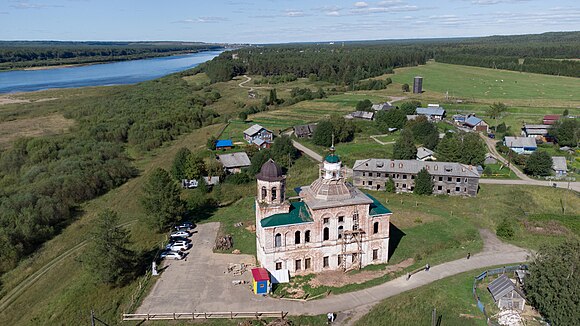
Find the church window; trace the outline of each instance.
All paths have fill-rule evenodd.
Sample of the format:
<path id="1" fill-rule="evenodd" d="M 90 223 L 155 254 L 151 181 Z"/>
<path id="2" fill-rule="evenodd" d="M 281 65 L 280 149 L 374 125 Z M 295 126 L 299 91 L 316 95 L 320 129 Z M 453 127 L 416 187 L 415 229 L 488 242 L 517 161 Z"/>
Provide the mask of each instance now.
<path id="1" fill-rule="evenodd" d="M 272 201 L 276 200 L 277 198 L 277 188 L 275 187 L 273 187 L 271 191 L 272 191 L 271 196 Z"/>
<path id="2" fill-rule="evenodd" d="M 329 218 L 323 218 L 323 222 L 324 224 L 328 224 L 329 222 Z"/>
<path id="3" fill-rule="evenodd" d="M 323 241 L 329 240 L 329 228 L 327 227 L 325 227 L 323 231 Z"/>
<path id="4" fill-rule="evenodd" d="M 374 222 L 373 227 L 373 234 L 377 234 L 379 231 L 379 222 Z"/>
<path id="5" fill-rule="evenodd" d="M 344 222 L 344 216 L 338 216 L 338 222 L 340 223 Z"/>
<path id="6" fill-rule="evenodd" d="M 279 233 L 275 235 L 275 247 L 281 247 L 282 245 L 282 238 L 280 233 Z"/>
<path id="7" fill-rule="evenodd" d="M 379 259 L 378 258 L 378 249 L 373 249 L 372 255 L 372 259 L 375 260 Z"/>
<path id="8" fill-rule="evenodd" d="M 337 260 L 338 266 L 341 266 L 342 264 L 342 255 L 340 254 L 336 257 L 338 257 Z"/>
<path id="9" fill-rule="evenodd" d="M 305 231 L 304 240 L 305 243 L 309 243 L 310 241 L 310 232 L 311 234 L 310 230 L 306 230 L 308 231 Z"/>
<path id="10" fill-rule="evenodd" d="M 356 211 L 353 215 L 353 230 L 357 230 L 358 229 L 359 217 L 357 212 Z"/>
<path id="11" fill-rule="evenodd" d="M 296 260 L 295 261 L 295 270 L 297 271 L 301 270 L 301 261 L 302 260 L 298 259 Z"/>
<path id="12" fill-rule="evenodd" d="M 330 257 L 326 256 L 324 257 L 323 258 L 323 268 L 328 268 L 329 266 L 329 258 Z"/>
<path id="13" fill-rule="evenodd" d="M 266 200 L 267 194 L 267 190 L 265 186 L 263 186 L 261 190 L 261 196 L 262 200 Z"/>
<path id="14" fill-rule="evenodd" d="M 343 229 L 344 229 L 342 225 L 338 227 L 338 239 L 341 239 L 342 237 Z"/>
<path id="15" fill-rule="evenodd" d="M 296 231 L 295 234 L 295 244 L 300 244 L 301 240 L 301 233 L 300 231 Z"/>
<path id="16" fill-rule="evenodd" d="M 306 258 L 305 260 L 304 269 L 307 270 L 311 268 L 311 258 Z"/>

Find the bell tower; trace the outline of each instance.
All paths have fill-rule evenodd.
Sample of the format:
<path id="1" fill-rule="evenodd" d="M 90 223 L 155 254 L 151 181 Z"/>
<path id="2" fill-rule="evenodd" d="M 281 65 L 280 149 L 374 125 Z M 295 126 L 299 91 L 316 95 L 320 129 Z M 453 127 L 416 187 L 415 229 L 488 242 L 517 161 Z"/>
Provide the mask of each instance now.
<path id="1" fill-rule="evenodd" d="M 287 213 L 289 210 L 289 205 L 286 201 L 285 195 L 286 187 L 286 176 L 282 174 L 282 169 L 270 158 L 262 167 L 260 171 L 256 176 L 257 180 L 256 207 L 257 222 L 262 219 L 271 215 L 279 213 Z"/>

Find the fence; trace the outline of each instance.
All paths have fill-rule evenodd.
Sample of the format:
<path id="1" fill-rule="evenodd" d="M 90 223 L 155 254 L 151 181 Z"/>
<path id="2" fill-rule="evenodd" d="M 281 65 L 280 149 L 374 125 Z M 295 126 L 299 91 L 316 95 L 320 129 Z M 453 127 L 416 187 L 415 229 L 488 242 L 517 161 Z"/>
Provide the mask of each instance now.
<path id="1" fill-rule="evenodd" d="M 253 319 L 270 318 L 285 318 L 289 312 L 278 311 L 280 312 L 205 312 L 181 313 L 159 313 L 151 314 L 153 313 L 139 314 L 123 314 L 122 321 L 138 321 L 161 320 L 185 320 L 208 319 L 226 319 L 249 318 Z"/>
<path id="2" fill-rule="evenodd" d="M 499 268 L 495 269 L 487 270 L 483 272 L 479 275 L 475 277 L 473 283 L 472 292 L 477 304 L 478 309 L 483 313 L 486 319 L 488 325 L 495 326 L 500 326 L 496 323 L 491 321 L 482 302 L 480 300 L 476 290 L 478 282 L 479 282 L 486 278 L 486 277 L 498 274 L 503 274 L 507 272 L 512 272 L 518 270 L 527 270 L 529 266 L 521 264 L 523 265 L 516 265 Z"/>

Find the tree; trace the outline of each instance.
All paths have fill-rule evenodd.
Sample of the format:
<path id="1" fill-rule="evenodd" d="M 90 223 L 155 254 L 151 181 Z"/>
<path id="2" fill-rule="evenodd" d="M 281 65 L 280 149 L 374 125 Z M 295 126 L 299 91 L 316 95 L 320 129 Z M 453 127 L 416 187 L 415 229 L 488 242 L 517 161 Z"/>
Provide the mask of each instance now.
<path id="1" fill-rule="evenodd" d="M 150 175 L 143 187 L 143 193 L 141 202 L 147 214 L 147 218 L 150 225 L 156 227 L 160 232 L 166 229 L 172 224 L 181 220 L 181 216 L 184 212 L 184 204 L 180 197 L 180 189 L 176 183 L 172 180 L 168 172 L 161 168 L 156 168 Z"/>
<path id="2" fill-rule="evenodd" d="M 292 162 L 299 157 L 299 151 L 294 147 L 292 141 L 290 137 L 286 135 L 281 136 L 276 138 L 270 149 L 271 155 L 274 160 L 284 166 L 289 167 Z"/>
<path id="3" fill-rule="evenodd" d="M 174 158 L 171 170 L 172 175 L 175 179 L 180 181 L 187 178 L 186 173 L 186 167 L 188 159 L 191 155 L 191 151 L 187 148 L 183 147 L 179 149 Z"/>
<path id="4" fill-rule="evenodd" d="M 495 119 L 499 117 L 506 111 L 507 111 L 507 108 L 505 104 L 500 102 L 495 102 L 488 108 L 487 113 L 490 117 L 490 118 Z"/>
<path id="5" fill-rule="evenodd" d="M 554 124 L 550 130 L 550 132 L 556 139 L 556 140 L 560 146 L 564 146 L 577 147 L 580 139 L 580 122 L 576 119 L 563 118 L 558 121 Z"/>
<path id="6" fill-rule="evenodd" d="M 334 131 L 333 126 L 331 122 L 326 120 L 318 123 L 318 124 L 313 134 L 312 140 L 314 144 L 327 147 L 331 146 L 332 142 L 332 136 Z"/>
<path id="7" fill-rule="evenodd" d="M 527 174 L 535 176 L 545 176 L 550 175 L 553 163 L 552 159 L 548 153 L 541 151 L 536 151 L 530 155 L 527 159 L 525 164 L 524 171 Z"/>
<path id="8" fill-rule="evenodd" d="M 418 101 L 415 100 L 411 101 L 403 102 L 399 107 L 404 113 L 406 115 L 411 115 L 415 114 L 416 108 L 421 106 L 421 103 Z"/>
<path id="9" fill-rule="evenodd" d="M 217 138 L 213 135 L 208 138 L 206 145 L 209 150 L 216 150 Z"/>
<path id="10" fill-rule="evenodd" d="M 330 115 L 330 121 L 332 125 L 333 131 L 335 138 L 335 143 L 352 141 L 355 133 L 355 126 L 353 122 L 349 120 L 347 120 L 342 116 L 336 114 Z"/>
<path id="11" fill-rule="evenodd" d="M 135 253 L 128 248 L 130 241 L 129 232 L 123 228 L 118 226 L 119 220 L 117 213 L 111 210 L 106 210 L 98 214 L 95 230 L 91 232 L 89 246 L 83 258 L 83 263 L 90 273 L 96 277 L 99 281 L 107 284 L 116 286 L 123 285 L 129 278 L 134 266 L 134 261 Z"/>
<path id="12" fill-rule="evenodd" d="M 485 160 L 485 156 L 487 152 L 487 148 L 480 137 L 475 133 L 464 133 L 462 139 L 459 155 L 459 162 L 464 164 L 473 165 L 481 165 Z"/>
<path id="13" fill-rule="evenodd" d="M 417 149 L 415 146 L 412 132 L 408 129 L 404 129 L 401 133 L 400 137 L 396 141 L 393 148 L 393 159 L 409 160 L 416 159 Z"/>
<path id="14" fill-rule="evenodd" d="M 395 193 L 396 189 L 394 180 L 389 176 L 389 177 L 385 184 L 385 188 L 386 192 L 391 193 Z"/>
<path id="15" fill-rule="evenodd" d="M 251 165 L 248 170 L 248 174 L 251 176 L 254 176 L 260 172 L 262 165 L 268 161 L 271 157 L 271 153 L 270 150 L 266 149 L 258 152 L 252 157 L 251 161 Z"/>
<path id="16" fill-rule="evenodd" d="M 425 147 L 430 149 L 434 149 L 437 145 L 439 138 L 439 133 L 436 125 L 428 120 L 425 116 L 420 116 L 415 119 L 408 121 L 405 126 L 405 128 L 410 128 L 413 133 L 416 142 L 421 144 Z"/>
<path id="17" fill-rule="evenodd" d="M 578 271 L 580 267 L 580 241 L 576 238 L 572 238 L 565 241 L 540 248 L 529 265 L 529 272 L 524 287 L 528 301 L 544 316 L 551 325 L 580 325 L 580 314 L 578 314 L 578 289 L 580 289 L 580 275 Z"/>
<path id="18" fill-rule="evenodd" d="M 275 105 L 279 104 L 279 99 L 278 101 L 276 89 L 271 89 L 269 94 L 268 103 L 266 104 L 271 105 Z"/>
<path id="19" fill-rule="evenodd" d="M 432 178 L 428 171 L 424 168 L 418 172 L 416 179 L 415 177 L 415 186 L 413 191 L 415 194 L 422 195 L 428 195 L 432 194 L 433 190 L 433 186 L 434 186 Z"/>
<path id="20" fill-rule="evenodd" d="M 367 111 L 371 110 L 372 104 L 372 103 L 370 100 L 366 99 L 365 100 L 359 101 L 356 106 L 356 110 L 359 111 Z"/>
<path id="21" fill-rule="evenodd" d="M 185 166 L 185 174 L 187 179 L 198 179 L 202 177 L 202 176 L 206 174 L 205 164 L 202 158 L 192 153 L 188 157 Z"/>
<path id="22" fill-rule="evenodd" d="M 222 163 L 215 159 L 211 158 L 205 162 L 206 171 L 209 178 L 210 177 L 216 176 L 222 178 L 224 175 L 224 168 L 222 164 Z"/>
<path id="23" fill-rule="evenodd" d="M 436 150 L 437 156 L 437 160 L 445 162 L 455 162 L 459 161 L 460 155 L 460 147 L 461 145 L 455 134 L 456 133 L 449 133 L 449 132 L 445 134 L 444 138 L 440 140 Z"/>
<path id="24" fill-rule="evenodd" d="M 496 129 L 496 133 L 505 134 L 507 130 L 507 128 L 504 122 L 503 122 L 498 125 L 497 125 Z"/>
<path id="25" fill-rule="evenodd" d="M 383 132 L 387 132 L 389 128 L 394 128 L 401 129 L 405 124 L 407 120 L 405 113 L 401 110 L 397 108 L 386 111 L 380 111 L 376 113 L 375 120 L 378 128 Z"/>
<path id="26" fill-rule="evenodd" d="M 402 88 L 402 91 L 405 92 L 409 92 L 410 90 L 409 84 L 405 83 L 404 83 L 401 88 Z"/>
<path id="27" fill-rule="evenodd" d="M 562 114 L 563 117 L 567 117 L 569 115 L 569 111 L 568 109 L 564 109 L 564 110 Z"/>
<path id="28" fill-rule="evenodd" d="M 248 114 L 244 111 L 243 111 L 239 113 L 238 118 L 243 121 L 246 121 L 248 117 Z"/>

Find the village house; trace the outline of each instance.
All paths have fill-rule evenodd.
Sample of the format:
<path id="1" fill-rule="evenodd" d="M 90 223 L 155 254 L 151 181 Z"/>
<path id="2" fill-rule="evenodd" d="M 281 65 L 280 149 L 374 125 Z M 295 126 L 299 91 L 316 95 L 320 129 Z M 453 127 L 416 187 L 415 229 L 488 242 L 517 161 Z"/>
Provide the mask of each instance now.
<path id="1" fill-rule="evenodd" d="M 545 115 L 543 118 L 543 124 L 546 125 L 552 125 L 556 123 L 561 117 L 560 115 Z"/>
<path id="2" fill-rule="evenodd" d="M 353 176 L 354 186 L 374 190 L 385 190 L 385 185 L 389 178 L 392 178 L 395 184 L 396 192 L 413 192 L 415 179 L 418 172 L 424 168 L 431 174 L 434 183 L 433 194 L 442 194 L 468 196 L 476 196 L 477 194 L 480 175 L 474 166 L 451 162 L 434 162 L 415 160 L 401 160 L 379 159 L 372 158 L 364 160 L 357 160 L 353 167 Z"/>
<path id="3" fill-rule="evenodd" d="M 311 138 L 314 133 L 317 124 L 309 124 L 305 125 L 301 125 L 295 126 L 293 128 L 294 130 L 294 134 L 299 138 Z"/>
<path id="4" fill-rule="evenodd" d="M 423 115 L 427 117 L 429 121 L 441 121 L 445 115 L 445 110 L 437 104 L 429 104 L 427 108 L 419 108 L 421 107 L 416 108 L 416 115 Z"/>
<path id="5" fill-rule="evenodd" d="M 504 145 L 511 149 L 513 151 L 519 154 L 530 154 L 534 152 L 537 148 L 535 138 L 522 137 L 518 137 L 506 136 L 504 140 Z"/>
<path id="6" fill-rule="evenodd" d="M 225 171 L 232 174 L 236 173 L 240 173 L 242 169 L 250 166 L 251 162 L 248 156 L 245 152 L 235 152 L 237 153 L 224 154 L 218 155 L 218 159 L 223 166 Z"/>
<path id="7" fill-rule="evenodd" d="M 472 115 L 467 118 L 463 124 L 463 126 L 464 126 L 474 131 L 479 132 L 483 132 L 487 133 L 489 130 L 489 125 L 483 120 L 477 117 Z"/>
<path id="8" fill-rule="evenodd" d="M 523 312 L 525 305 L 525 296 L 521 290 L 508 278 L 506 274 L 502 274 L 501 276 L 489 284 L 487 288 L 492 296 L 494 301 L 500 309 L 515 309 Z"/>
<path id="9" fill-rule="evenodd" d="M 465 122 L 468 116 L 463 114 L 455 114 L 457 115 L 453 115 L 452 118 L 455 124 L 459 125 L 463 125 Z"/>
<path id="10" fill-rule="evenodd" d="M 272 159 L 265 163 L 257 176 L 256 217 L 256 229 L 257 257 L 260 265 L 273 272 L 287 270 L 293 275 L 315 273 L 325 271 L 358 269 L 368 265 L 387 263 L 389 248 L 389 229 L 391 212 L 376 199 L 364 193 L 346 181 L 346 171 L 343 167 L 339 157 L 332 152 L 321 165 L 319 177 L 310 185 L 299 188 L 297 200 L 286 199 L 286 177 L 279 166 Z"/>
<path id="11" fill-rule="evenodd" d="M 394 108 L 394 106 L 387 102 L 383 102 L 385 103 L 373 104 L 371 107 L 372 110 L 377 111 L 386 111 Z"/>
<path id="12" fill-rule="evenodd" d="M 549 131 L 547 130 L 551 127 L 549 125 L 541 124 L 542 125 L 525 124 L 523 128 L 522 129 L 521 135 L 527 137 L 534 138 L 539 140 L 546 141 L 549 136 L 548 135 Z"/>
<path id="13" fill-rule="evenodd" d="M 437 159 L 434 156 L 434 152 L 431 150 L 427 148 L 423 147 L 418 147 L 416 156 L 417 160 L 424 161 L 433 161 Z"/>
<path id="14" fill-rule="evenodd" d="M 557 156 L 553 156 L 552 159 L 553 163 L 552 168 L 555 172 L 556 177 L 563 177 L 567 175 L 567 164 L 566 159 L 565 157 Z"/>
<path id="15" fill-rule="evenodd" d="M 345 116 L 345 118 L 350 119 L 354 119 L 369 120 L 369 121 L 374 119 L 374 112 L 364 111 L 355 111 Z"/>
<path id="16" fill-rule="evenodd" d="M 273 139 L 273 133 L 260 125 L 254 124 L 249 128 L 244 131 L 244 138 L 249 144 L 253 144 L 261 148 L 269 148 L 271 143 Z"/>

